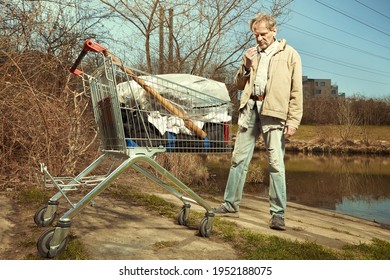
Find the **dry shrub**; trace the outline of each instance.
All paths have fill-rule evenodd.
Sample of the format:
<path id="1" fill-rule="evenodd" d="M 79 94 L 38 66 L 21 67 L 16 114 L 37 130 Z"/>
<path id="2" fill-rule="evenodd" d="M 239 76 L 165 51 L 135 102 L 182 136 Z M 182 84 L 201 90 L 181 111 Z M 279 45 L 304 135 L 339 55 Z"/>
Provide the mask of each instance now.
<path id="1" fill-rule="evenodd" d="M 263 183 L 265 179 L 265 171 L 260 167 L 262 166 L 250 164 L 248 168 L 247 176 L 246 181 L 247 183 L 258 184 Z"/>
<path id="2" fill-rule="evenodd" d="M 328 145 L 333 143 L 337 140 L 335 138 L 337 134 L 336 133 L 332 127 L 328 126 L 318 126 L 316 129 L 316 142 L 319 144 L 328 144 Z"/>
<path id="3" fill-rule="evenodd" d="M 189 153 L 185 154 L 159 154 L 157 158 L 158 162 L 173 175 L 185 184 L 189 186 L 205 186 L 209 177 L 208 169 L 205 163 L 205 158 L 199 154 L 194 154 Z"/>
<path id="4" fill-rule="evenodd" d="M 20 185 L 35 183 L 39 176 L 39 163 L 42 162 L 46 164 L 53 175 L 75 172 L 76 167 L 90 154 L 96 153 L 95 140 L 97 135 L 88 98 L 77 90 L 78 81 L 74 80 L 68 72 L 67 67 L 53 57 L 34 51 L 31 51 L 13 55 L 7 54 L 0 64 L 0 111 L 0 187 Z"/>

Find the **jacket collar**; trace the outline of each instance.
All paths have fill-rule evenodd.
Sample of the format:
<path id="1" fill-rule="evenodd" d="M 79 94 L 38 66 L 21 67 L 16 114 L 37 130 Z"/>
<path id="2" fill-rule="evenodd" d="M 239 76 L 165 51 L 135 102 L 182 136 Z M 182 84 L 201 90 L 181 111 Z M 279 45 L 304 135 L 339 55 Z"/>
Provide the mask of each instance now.
<path id="1" fill-rule="evenodd" d="M 279 52 L 285 49 L 286 45 L 286 41 L 285 39 L 281 39 L 277 41 L 279 42 L 278 47 L 278 48 L 274 53 L 274 55 Z M 253 62 L 252 67 L 253 69 L 257 69 L 258 64 L 260 60 L 260 54 L 258 54 L 257 57 L 257 59 Z"/>

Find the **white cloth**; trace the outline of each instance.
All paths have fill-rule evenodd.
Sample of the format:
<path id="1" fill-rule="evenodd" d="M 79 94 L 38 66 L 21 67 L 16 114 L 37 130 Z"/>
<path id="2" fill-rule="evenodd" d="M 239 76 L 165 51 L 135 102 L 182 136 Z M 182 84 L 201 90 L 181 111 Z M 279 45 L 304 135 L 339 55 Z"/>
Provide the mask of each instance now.
<path id="1" fill-rule="evenodd" d="M 202 129 L 205 123 L 218 123 L 231 121 L 231 117 L 228 113 L 230 98 L 226 85 L 220 82 L 189 74 L 163 74 L 165 75 L 147 76 L 140 77 L 148 85 L 154 89 L 167 100 L 179 108 L 189 116 L 194 124 Z M 165 112 L 162 107 L 151 103 L 155 102 L 144 89 L 134 81 L 117 84 L 117 92 L 119 101 L 124 104 L 135 104 L 134 101 L 138 104 L 139 108 L 148 112 L 148 121 L 156 127 L 162 135 L 167 131 L 177 134 L 185 134 L 192 135 L 191 131 L 185 127 L 183 119 Z"/>
<path id="2" fill-rule="evenodd" d="M 151 112 L 148 116 L 148 122 L 154 125 L 159 131 L 163 135 L 168 131 L 177 134 L 183 134 L 194 135 L 187 127 L 186 129 L 183 119 L 175 116 L 163 116 L 157 111 Z M 228 115 L 227 112 L 213 112 L 201 117 L 196 120 L 191 121 L 198 127 L 202 129 L 206 122 L 217 123 L 227 122 L 231 120 L 231 116 Z"/>

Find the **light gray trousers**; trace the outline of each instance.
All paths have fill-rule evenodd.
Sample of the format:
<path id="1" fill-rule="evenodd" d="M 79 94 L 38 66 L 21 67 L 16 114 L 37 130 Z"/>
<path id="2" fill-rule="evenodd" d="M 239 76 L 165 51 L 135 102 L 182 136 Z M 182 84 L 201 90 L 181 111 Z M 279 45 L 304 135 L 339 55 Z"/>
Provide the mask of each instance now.
<path id="1" fill-rule="evenodd" d="M 261 134 L 262 134 L 267 152 L 268 160 L 269 182 L 269 193 L 270 211 L 271 215 L 277 214 L 284 217 L 286 206 L 286 187 L 284 159 L 285 149 L 285 141 L 283 132 L 284 124 L 282 120 L 275 118 L 259 115 L 258 110 L 261 106 L 261 102 L 257 102 L 257 105 L 252 107 L 247 113 L 246 119 L 247 128 L 240 127 L 236 138 L 229 175 L 224 196 L 224 204 L 228 211 L 239 211 L 239 208 L 243 193 L 243 188 L 245 183 L 249 165 L 253 155 L 256 141 Z"/>

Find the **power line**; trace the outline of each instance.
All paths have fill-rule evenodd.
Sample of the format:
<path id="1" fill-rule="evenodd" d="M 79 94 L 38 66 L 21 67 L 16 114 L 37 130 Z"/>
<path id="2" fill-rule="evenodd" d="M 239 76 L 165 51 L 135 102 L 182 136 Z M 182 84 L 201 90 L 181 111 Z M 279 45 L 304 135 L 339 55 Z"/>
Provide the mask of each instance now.
<path id="1" fill-rule="evenodd" d="M 296 11 L 292 10 L 291 11 L 301 16 L 309 19 L 331 28 L 342 32 L 349 35 L 363 40 L 367 42 L 367 39 L 357 35 L 351 33 L 325 23 L 313 18 L 302 14 Z M 368 42 L 384 48 L 389 49 L 390 49 L 390 47 L 383 45 L 373 41 L 368 41 Z"/>
<path id="2" fill-rule="evenodd" d="M 350 63 L 342 61 L 327 57 L 312 53 L 303 50 L 297 49 L 296 49 L 299 53 L 305 55 L 313 57 L 322 60 L 336 64 L 353 69 L 366 72 L 367 73 L 371 73 L 377 75 L 379 75 L 385 77 L 390 78 L 390 73 L 387 73 L 383 71 L 379 71 L 375 69 Z"/>
<path id="3" fill-rule="evenodd" d="M 390 17 L 376 10 L 361 2 L 357 0 L 354 1 L 369 9 L 389 19 L 390 19 Z"/>
<path id="4" fill-rule="evenodd" d="M 306 30 L 304 30 L 288 24 L 285 24 L 284 26 L 289 29 L 291 29 L 297 32 L 303 33 L 307 35 L 311 36 L 324 41 L 330 43 L 344 47 L 348 49 L 349 50 L 353 50 L 358 52 L 361 53 L 367 54 L 372 56 L 390 61 L 390 58 L 375 54 L 362 49 L 357 48 L 353 46 L 345 44 L 323 36 L 317 34 Z"/>
<path id="5" fill-rule="evenodd" d="M 344 12 L 340 11 L 333 7 L 329 5 L 318 0 L 315 0 L 316 2 L 320 4 L 345 16 L 366 26 L 379 32 L 390 37 L 390 34 L 370 25 L 367 23 L 355 18 L 355 17 L 349 15 Z"/>
<path id="6" fill-rule="evenodd" d="M 372 83 L 386 85 L 390 86 L 390 84 L 389 83 L 385 83 L 377 81 L 369 80 L 356 77 L 342 74 L 336 73 L 332 71 L 329 71 L 321 69 L 318 68 L 305 65 L 303 65 L 303 67 L 312 69 L 328 73 L 335 75 L 349 78 L 354 79 L 361 81 L 364 81 Z"/>

